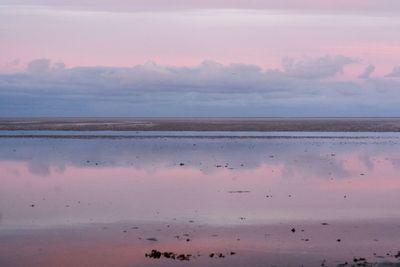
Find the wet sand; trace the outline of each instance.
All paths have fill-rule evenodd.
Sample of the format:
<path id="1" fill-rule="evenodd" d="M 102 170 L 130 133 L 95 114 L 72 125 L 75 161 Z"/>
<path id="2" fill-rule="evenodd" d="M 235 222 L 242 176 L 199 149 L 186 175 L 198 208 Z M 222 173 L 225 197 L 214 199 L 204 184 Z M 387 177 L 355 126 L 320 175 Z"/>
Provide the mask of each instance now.
<path id="1" fill-rule="evenodd" d="M 186 265 L 195 267 L 208 266 L 340 266 L 348 262 L 347 266 L 398 266 L 400 262 L 400 254 L 392 248 L 398 246 L 399 225 L 386 221 L 367 222 L 359 221 L 343 223 L 333 221 L 327 225 L 320 223 L 298 222 L 291 224 L 254 225 L 216 226 L 199 223 L 179 222 L 173 220 L 162 223 L 137 223 L 131 222 L 107 224 L 92 224 L 79 227 L 10 231 L 0 236 L 0 266 L 39 266 L 43 267 L 92 266 L 104 267 L 111 266 L 165 266 L 170 267 Z M 162 252 L 158 256 L 154 252 Z M 297 232 L 292 232 L 293 227 Z"/>
<path id="2" fill-rule="evenodd" d="M 8 137 L 0 139 L 0 266 L 48 267 L 53 266 L 137 266 L 141 267 L 162 266 L 340 266 L 400 266 L 400 194 L 400 134 L 394 133 L 380 137 L 356 134 L 356 138 L 252 138 L 213 138 L 182 135 L 178 138 L 85 139 Z"/>
<path id="3" fill-rule="evenodd" d="M 24 118 L 15 119 L 13 118 L 0 118 L 0 130 L 54 130 L 77 131 L 270 131 L 296 131 L 319 132 L 400 132 L 400 118 Z"/>

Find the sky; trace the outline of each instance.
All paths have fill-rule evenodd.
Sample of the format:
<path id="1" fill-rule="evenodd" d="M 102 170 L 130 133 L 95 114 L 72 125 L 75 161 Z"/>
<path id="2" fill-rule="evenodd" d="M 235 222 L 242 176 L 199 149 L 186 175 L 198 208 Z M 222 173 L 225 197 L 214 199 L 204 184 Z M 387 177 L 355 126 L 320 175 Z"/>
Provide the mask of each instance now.
<path id="1" fill-rule="evenodd" d="M 115 0 L 0 0 L 0 117 L 27 116 L 355 116 L 360 117 L 383 116 L 400 116 L 400 7 L 399 0 L 338 0 L 334 1 L 310 0 Z"/>

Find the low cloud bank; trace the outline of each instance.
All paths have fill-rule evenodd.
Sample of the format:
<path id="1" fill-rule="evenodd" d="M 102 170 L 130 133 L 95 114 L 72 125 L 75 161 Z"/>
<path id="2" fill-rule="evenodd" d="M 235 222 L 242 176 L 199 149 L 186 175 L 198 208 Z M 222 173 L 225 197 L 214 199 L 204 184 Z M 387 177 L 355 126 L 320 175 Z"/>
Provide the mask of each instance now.
<path id="1" fill-rule="evenodd" d="M 392 73 L 380 78 L 371 78 L 376 67 L 369 65 L 359 77 L 360 81 L 345 81 L 334 78 L 343 74 L 343 68 L 348 65 L 357 63 L 357 60 L 340 55 L 298 60 L 287 58 L 282 61 L 282 70 L 272 69 L 266 70 L 254 65 L 238 64 L 224 65 L 211 61 L 205 61 L 198 66 L 188 67 L 165 66 L 151 62 L 129 68 L 107 67 L 82 67 L 68 68 L 61 62 L 52 62 L 47 59 L 38 59 L 29 63 L 25 72 L 0 75 L 0 115 L 5 116 L 400 116 L 400 80 L 400 68 L 394 68 Z"/>

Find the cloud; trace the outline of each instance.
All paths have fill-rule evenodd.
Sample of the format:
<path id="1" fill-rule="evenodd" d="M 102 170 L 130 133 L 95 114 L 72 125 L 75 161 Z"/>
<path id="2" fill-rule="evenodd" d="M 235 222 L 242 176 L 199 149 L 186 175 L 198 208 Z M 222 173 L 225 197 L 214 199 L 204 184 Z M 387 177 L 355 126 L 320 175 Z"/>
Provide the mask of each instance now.
<path id="1" fill-rule="evenodd" d="M 384 77 L 393 78 L 397 78 L 399 77 L 400 79 L 400 66 L 396 66 L 398 67 L 394 67 L 391 73 L 388 74 Z"/>
<path id="2" fill-rule="evenodd" d="M 54 63 L 46 59 L 35 60 L 28 64 L 26 72 L 0 75 L 0 113 L 4 116 L 396 116 L 400 115 L 398 107 L 400 103 L 399 81 L 394 79 L 370 78 L 362 84 L 356 82 L 325 79 L 342 72 L 344 66 L 355 61 L 341 55 L 301 60 L 286 60 L 282 70 L 274 69 L 263 69 L 256 65 L 238 64 L 223 65 L 213 61 L 206 61 L 194 67 L 182 67 L 162 65 L 152 62 L 131 67 L 81 67 L 67 68 L 63 63 Z"/>
<path id="3" fill-rule="evenodd" d="M 12 68 L 17 67 L 20 63 L 20 59 L 16 58 L 16 59 L 6 62 L 4 66 L 7 68 Z"/>
<path id="4" fill-rule="evenodd" d="M 28 63 L 27 68 L 27 72 L 31 74 L 40 74 L 44 73 L 48 71 L 50 66 L 50 60 L 48 59 L 37 59 Z"/>
<path id="5" fill-rule="evenodd" d="M 344 66 L 357 62 L 353 59 L 342 55 L 335 56 L 328 56 L 317 58 L 307 58 L 303 60 L 297 60 L 290 58 L 284 58 L 282 63 L 284 70 L 287 75 L 299 78 L 312 79 L 321 78 L 325 78 L 333 76 L 337 74 L 342 74 Z"/>
<path id="6" fill-rule="evenodd" d="M 369 79 L 371 75 L 375 70 L 375 66 L 371 64 L 367 66 L 364 70 L 358 77 L 361 79 Z"/>
<path id="7" fill-rule="evenodd" d="M 43 74 L 48 74 L 50 70 L 51 71 L 60 71 L 65 69 L 65 64 L 61 62 L 52 63 L 49 59 L 37 59 L 28 63 L 27 67 L 26 69 L 27 73 L 34 75 Z"/>
<path id="8" fill-rule="evenodd" d="M 6 61 L 2 64 L 0 64 L 0 70 L 4 73 L 12 73 L 16 71 L 18 71 L 20 63 L 21 63 L 19 58 L 15 58 L 15 59 L 7 61 Z"/>

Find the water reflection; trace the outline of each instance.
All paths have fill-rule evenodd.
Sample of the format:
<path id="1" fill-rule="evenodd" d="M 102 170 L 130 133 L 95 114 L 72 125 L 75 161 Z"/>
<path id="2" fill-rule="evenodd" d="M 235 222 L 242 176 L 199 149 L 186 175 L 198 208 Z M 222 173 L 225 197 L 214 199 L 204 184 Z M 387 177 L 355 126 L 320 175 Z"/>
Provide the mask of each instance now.
<path id="1" fill-rule="evenodd" d="M 354 140 L 332 139 L 212 139 L 184 138 L 180 139 L 162 138 L 110 140 L 54 139 L 25 139 L 1 138 L 0 143 L 0 170 L 1 176 L 0 199 L 0 259 L 6 259 L 4 255 L 18 255 L 9 252 L 34 246 L 27 241 L 41 239 L 53 245 L 50 250 L 55 255 L 52 261 L 46 253 L 46 262 L 31 266 L 50 266 L 63 256 L 56 253 L 57 248 L 62 250 L 74 248 L 71 262 L 78 262 L 99 253 L 110 253 L 110 263 L 120 260 L 115 266 L 149 266 L 169 266 L 166 262 L 155 263 L 142 256 L 152 248 L 207 252 L 212 243 L 216 246 L 212 250 L 229 252 L 227 246 L 248 256 L 238 258 L 238 262 L 246 263 L 260 251 L 287 253 L 299 252 L 293 262 L 303 253 L 317 252 L 321 255 L 335 249 L 337 238 L 354 237 L 341 246 L 343 256 L 349 247 L 359 245 L 358 251 L 390 250 L 400 237 L 396 235 L 400 218 L 399 202 L 400 176 L 400 144 L 397 139 L 376 140 L 372 139 Z M 306 228 L 326 221 L 336 226 L 329 231 Z M 184 246 L 186 240 L 174 239 L 177 234 L 182 235 L 186 231 L 190 233 L 190 247 Z M 373 222 L 357 232 L 354 227 L 354 221 Z M 308 234 L 293 235 L 289 230 L 294 225 Z M 134 232 L 132 226 L 138 226 L 143 229 L 126 240 L 126 233 Z M 144 239 L 155 235 L 159 241 L 155 243 Z M 81 254 L 81 246 L 96 246 Z M 63 235 L 65 227 L 78 227 Z M 108 262 L 98 255 L 99 260 L 96 264 Z M 199 260 L 198 267 L 208 262 Z M 33 228 L 43 228 L 32 232 L 27 230 Z M 217 232 L 218 238 L 210 239 Z M 239 237 L 241 243 L 234 245 Z M 12 264 L 13 258 L 6 258 Z M 85 230 L 88 225 L 96 225 Z"/>
<path id="2" fill-rule="evenodd" d="M 83 223 L 92 221 L 107 222 L 125 220 L 167 220 L 173 217 L 189 218 L 195 217 L 210 223 L 238 223 L 238 217 L 245 217 L 254 223 L 311 218 L 319 219 L 330 218 L 348 219 L 357 218 L 378 218 L 398 216 L 397 204 L 400 198 L 396 192 L 400 188 L 399 171 L 399 144 L 393 141 L 370 141 L 325 139 L 321 140 L 265 140 L 251 139 L 247 140 L 227 139 L 218 140 L 189 138 L 180 140 L 164 138 L 164 139 L 127 140 L 31 139 L 1 139 L 0 160 L 2 179 L 0 210 L 4 213 L 4 224 L 22 226 Z M 229 191 L 251 191 L 247 193 L 229 193 Z"/>

